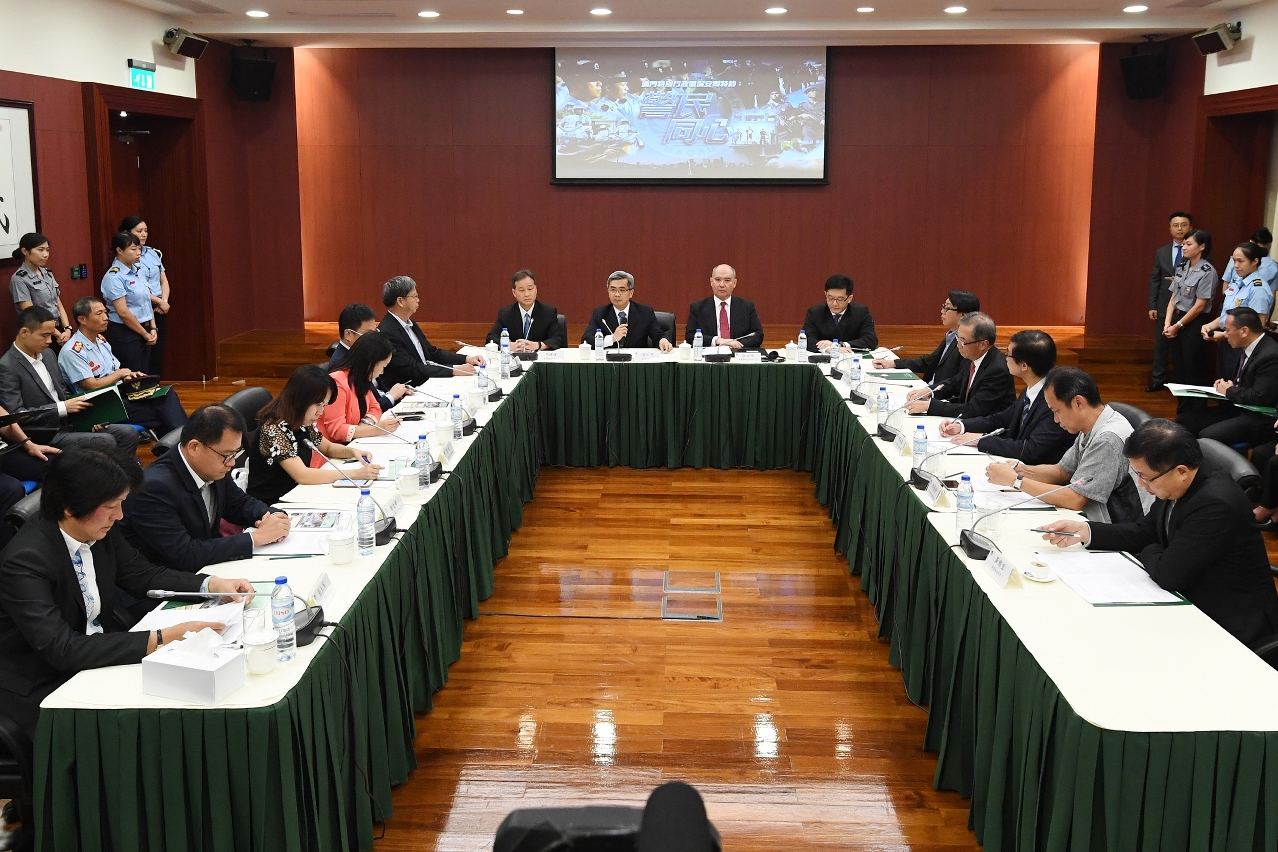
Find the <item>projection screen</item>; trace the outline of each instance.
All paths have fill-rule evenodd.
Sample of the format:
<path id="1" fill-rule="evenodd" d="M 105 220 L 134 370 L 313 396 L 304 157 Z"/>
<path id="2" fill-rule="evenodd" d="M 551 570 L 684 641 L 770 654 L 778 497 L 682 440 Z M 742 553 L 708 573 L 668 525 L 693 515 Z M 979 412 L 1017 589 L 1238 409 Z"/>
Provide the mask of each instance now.
<path id="1" fill-rule="evenodd" d="M 765 182 L 820 183 L 826 182 L 826 48 L 752 47 L 748 48 L 560 48 L 555 52 L 554 181 L 559 182 Z"/>

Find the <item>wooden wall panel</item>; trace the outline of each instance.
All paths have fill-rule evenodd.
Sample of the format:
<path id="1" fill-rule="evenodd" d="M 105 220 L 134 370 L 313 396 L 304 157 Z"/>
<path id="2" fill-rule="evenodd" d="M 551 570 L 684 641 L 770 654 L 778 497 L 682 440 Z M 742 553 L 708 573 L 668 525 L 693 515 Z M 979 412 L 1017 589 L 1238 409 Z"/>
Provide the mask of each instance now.
<path id="1" fill-rule="evenodd" d="M 1202 95 L 1205 61 L 1187 36 L 1169 41 L 1169 87 L 1160 98 L 1133 102 L 1126 97 L 1118 59 L 1132 50 L 1127 44 L 1102 45 L 1098 82 L 1087 281 L 1087 328 L 1091 334 L 1153 334 L 1155 323 L 1147 319 L 1146 310 L 1149 277 L 1156 247 L 1170 241 L 1166 222 L 1171 211 L 1191 209 L 1197 108 Z M 1196 215 L 1196 224 L 1211 230 L 1211 222 Z M 1220 261 L 1228 257 L 1217 250 L 1211 260 Z"/>
<path id="2" fill-rule="evenodd" d="M 621 267 L 637 275 L 640 300 L 684 315 L 690 302 L 707 294 L 710 267 L 721 261 L 737 265 L 741 294 L 756 301 L 765 323 L 797 323 L 829 274 L 842 271 L 857 278 L 857 294 L 883 323 L 931 322 L 947 288 L 974 288 L 997 319 L 1005 323 L 1079 324 L 1085 310 L 1086 236 L 1090 211 L 1098 47 L 1082 45 L 842 48 L 831 50 L 829 186 L 815 187 L 587 187 L 550 185 L 551 56 L 546 50 L 296 50 L 303 266 L 307 320 L 329 320 L 349 301 L 377 302 L 381 283 L 392 274 L 410 274 L 423 285 L 425 320 L 484 321 L 509 299 L 508 276 L 520 266 L 537 272 L 545 299 L 578 320 L 602 300 L 606 274 Z M 1044 266 L 1054 279 L 1044 287 Z"/>

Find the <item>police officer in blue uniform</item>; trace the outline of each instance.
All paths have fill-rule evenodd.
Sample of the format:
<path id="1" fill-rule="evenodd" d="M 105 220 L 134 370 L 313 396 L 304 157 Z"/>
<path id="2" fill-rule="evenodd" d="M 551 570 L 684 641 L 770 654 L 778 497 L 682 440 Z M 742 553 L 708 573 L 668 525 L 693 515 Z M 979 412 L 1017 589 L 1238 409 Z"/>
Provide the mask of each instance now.
<path id="1" fill-rule="evenodd" d="M 73 315 L 79 328 L 58 355 L 59 367 L 68 386 L 75 392 L 86 392 L 139 377 L 139 373 L 122 366 L 103 335 L 109 324 L 108 313 L 104 302 L 96 296 L 85 296 L 73 305 Z M 123 399 L 130 422 L 152 430 L 162 436 L 184 425 L 188 419 L 175 389 L 171 388 L 161 396 L 138 402 Z"/>
<path id="2" fill-rule="evenodd" d="M 1217 272 L 1207 258 L 1211 248 L 1211 236 L 1206 230 L 1198 229 L 1187 233 L 1182 243 L 1183 257 L 1169 286 L 1171 297 L 1165 314 L 1163 335 L 1171 341 L 1170 349 L 1173 361 L 1173 374 L 1177 383 L 1196 385 L 1204 385 L 1208 383 L 1207 344 L 1201 332 L 1219 280 Z M 1207 407 L 1202 400 L 1179 398 L 1178 412 Z"/>
<path id="3" fill-rule="evenodd" d="M 1278 291 L 1278 264 L 1269 255 L 1274 237 L 1268 228 L 1260 227 L 1252 235 L 1250 241 L 1258 246 L 1261 250 L 1262 255 L 1259 266 L 1258 272 L 1272 291 Z M 1227 285 L 1246 276 L 1239 274 L 1235 267 L 1232 257 L 1221 276 L 1221 281 Z"/>
<path id="4" fill-rule="evenodd" d="M 52 272 L 48 267 L 50 252 L 48 239 L 40 233 L 27 233 L 20 239 L 19 246 L 11 255 L 22 263 L 11 277 L 10 291 L 15 310 L 20 311 L 34 304 L 44 308 L 58 318 L 57 332 L 52 340 L 55 346 L 63 345 L 73 332 L 60 298 L 60 288 Z"/>
<path id="5" fill-rule="evenodd" d="M 1255 243 L 1247 242 L 1237 246 L 1229 263 L 1234 272 L 1233 278 L 1227 283 L 1218 320 L 1203 325 L 1202 334 L 1205 340 L 1218 341 L 1217 372 L 1220 378 L 1233 379 L 1237 372 L 1240 350 L 1233 349 L 1225 340 L 1225 318 L 1228 311 L 1240 307 L 1250 307 L 1259 315 L 1262 325 L 1266 323 L 1274 305 L 1274 295 L 1260 268 L 1265 251 Z"/>
<path id="6" fill-rule="evenodd" d="M 165 270 L 162 252 L 148 245 L 148 228 L 146 222 L 139 217 L 134 216 L 123 219 L 118 231 L 131 233 L 138 237 L 142 251 L 138 264 L 138 268 L 150 291 L 154 317 L 153 323 L 157 338 L 156 343 L 151 348 L 150 373 L 160 375 L 163 369 L 167 319 L 170 308 L 170 287 Z"/>
<path id="7" fill-rule="evenodd" d="M 141 255 L 141 243 L 137 236 L 126 231 L 113 236 L 112 247 L 116 260 L 109 268 L 102 281 L 102 293 L 107 307 L 109 323 L 105 336 L 122 365 L 141 374 L 150 374 L 150 351 L 158 339 L 153 326 L 151 292 L 141 275 L 138 266 Z"/>

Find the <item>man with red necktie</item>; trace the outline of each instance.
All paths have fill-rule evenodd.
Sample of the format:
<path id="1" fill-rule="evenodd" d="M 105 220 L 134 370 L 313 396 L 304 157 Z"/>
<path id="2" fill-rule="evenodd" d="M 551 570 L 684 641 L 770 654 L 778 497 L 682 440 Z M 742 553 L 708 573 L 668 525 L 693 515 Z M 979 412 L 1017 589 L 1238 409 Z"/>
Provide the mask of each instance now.
<path id="1" fill-rule="evenodd" d="M 700 329 L 706 345 L 721 345 L 736 349 L 748 348 L 757 349 L 762 347 L 764 332 L 753 302 L 733 296 L 737 281 L 735 268 L 721 263 L 712 270 L 711 282 L 712 296 L 694 303 L 690 306 L 685 338 L 690 345 L 693 341 L 696 333 Z"/>

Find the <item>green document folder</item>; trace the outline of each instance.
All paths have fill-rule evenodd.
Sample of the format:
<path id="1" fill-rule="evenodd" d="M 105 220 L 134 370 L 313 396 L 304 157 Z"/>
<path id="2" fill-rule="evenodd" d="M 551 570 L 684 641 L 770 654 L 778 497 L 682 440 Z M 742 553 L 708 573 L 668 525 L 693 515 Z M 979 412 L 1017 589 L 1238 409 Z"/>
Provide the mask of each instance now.
<path id="1" fill-rule="evenodd" d="M 111 386 L 71 397 L 72 398 L 82 397 L 91 399 L 91 407 L 71 415 L 68 419 L 74 431 L 81 432 L 91 432 L 95 426 L 127 422 L 128 418 L 123 401 L 116 386 Z"/>

